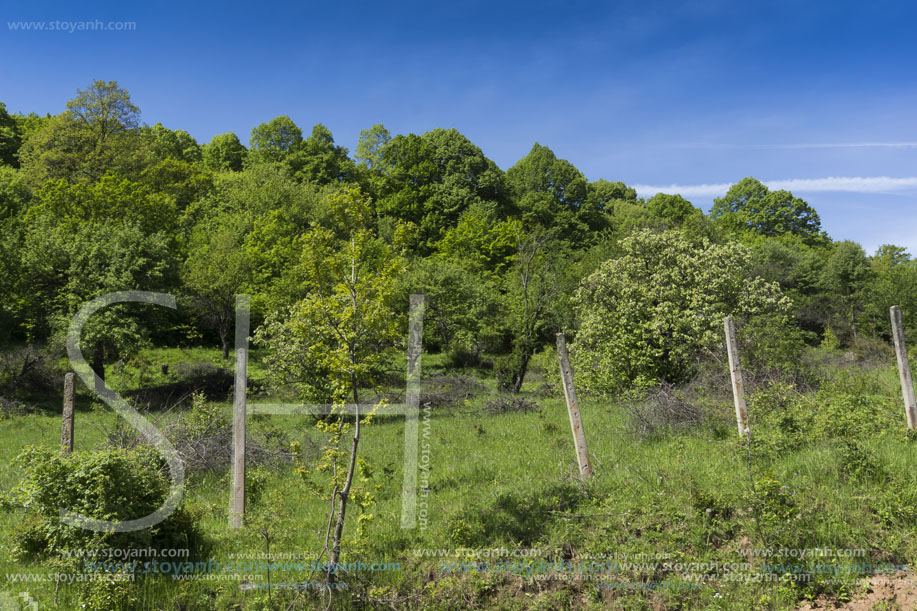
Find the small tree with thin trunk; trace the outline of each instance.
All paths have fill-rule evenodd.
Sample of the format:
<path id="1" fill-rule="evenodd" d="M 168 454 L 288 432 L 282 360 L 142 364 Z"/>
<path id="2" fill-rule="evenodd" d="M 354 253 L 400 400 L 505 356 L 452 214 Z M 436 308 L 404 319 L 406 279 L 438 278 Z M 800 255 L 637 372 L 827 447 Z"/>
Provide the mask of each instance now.
<path id="1" fill-rule="evenodd" d="M 337 412 L 347 403 L 360 404 L 360 390 L 376 383 L 390 361 L 392 350 L 400 337 L 398 310 L 395 306 L 396 278 L 401 269 L 401 262 L 365 225 L 367 202 L 357 191 L 340 201 L 347 213 L 338 218 L 336 230 L 314 226 L 303 238 L 303 255 L 300 272 L 309 291 L 308 296 L 298 302 L 283 316 L 270 317 L 256 334 L 256 341 L 268 347 L 266 362 L 276 384 L 294 383 L 304 399 L 332 404 Z M 330 492 L 331 510 L 323 553 L 328 551 L 329 567 L 335 567 L 339 561 L 348 500 L 356 494 L 363 510 L 371 503 L 371 497 L 354 489 L 355 473 L 364 466 L 357 458 L 362 424 L 366 424 L 371 416 L 357 408 L 351 424 L 342 415 L 319 420 L 316 425 L 326 436 L 325 450 L 315 472 L 321 475 L 320 488 Z M 301 466 L 300 473 L 314 485 L 314 476 Z M 349 453 L 343 448 L 347 434 L 352 431 Z M 336 577 L 333 569 L 326 575 L 330 582 Z"/>
<path id="2" fill-rule="evenodd" d="M 235 297 L 249 281 L 251 274 L 242 246 L 248 225 L 244 218 L 227 215 L 210 222 L 204 223 L 196 227 L 191 239 L 188 257 L 182 271 L 184 283 L 190 292 L 193 306 L 199 313 L 204 321 L 218 332 L 224 361 L 229 358 L 230 346 L 230 335 L 235 319 Z"/>
<path id="3" fill-rule="evenodd" d="M 509 385 L 509 389 L 514 393 L 520 392 L 531 358 L 543 342 L 543 336 L 553 317 L 553 302 L 558 293 L 558 252 L 554 249 L 559 241 L 547 232 L 526 234 L 520 230 L 517 235 L 517 255 L 514 267 L 508 271 L 508 320 L 514 340 Z"/>

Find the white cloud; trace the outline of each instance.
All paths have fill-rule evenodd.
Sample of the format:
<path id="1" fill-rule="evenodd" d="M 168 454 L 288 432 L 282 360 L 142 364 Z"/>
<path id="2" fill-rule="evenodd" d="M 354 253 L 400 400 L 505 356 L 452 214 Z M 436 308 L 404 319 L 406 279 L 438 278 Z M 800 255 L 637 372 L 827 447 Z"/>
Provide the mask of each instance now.
<path id="1" fill-rule="evenodd" d="M 883 177 L 832 177 L 812 179 L 793 179 L 762 181 L 769 189 L 799 192 L 827 192 L 878 193 L 898 193 L 917 189 L 917 177 L 894 178 L 881 176 Z M 681 194 L 686 197 L 716 197 L 724 195 L 733 183 L 716 183 L 714 184 L 682 185 L 673 184 L 666 186 L 642 185 L 633 185 L 640 196 L 651 196 L 657 193 Z"/>
<path id="2" fill-rule="evenodd" d="M 776 145 L 763 145 L 764 148 L 809 149 L 822 148 L 832 149 L 833 148 L 913 148 L 917 147 L 917 142 L 908 142 L 863 142 L 841 143 L 820 143 L 798 144 Z"/>
<path id="3" fill-rule="evenodd" d="M 678 148 L 698 148 L 729 149 L 733 148 L 746 149 L 840 149 L 863 148 L 890 148 L 894 149 L 907 148 L 917 148 L 917 142 L 911 141 L 865 141 L 867 142 L 805 143 L 767 144 L 731 144 L 699 143 L 677 144 L 669 145 Z"/>

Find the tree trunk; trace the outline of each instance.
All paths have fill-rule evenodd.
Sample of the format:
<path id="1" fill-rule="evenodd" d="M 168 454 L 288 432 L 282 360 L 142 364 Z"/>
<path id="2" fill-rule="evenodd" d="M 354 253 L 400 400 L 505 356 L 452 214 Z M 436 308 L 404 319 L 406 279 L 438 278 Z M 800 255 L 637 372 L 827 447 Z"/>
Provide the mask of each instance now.
<path id="1" fill-rule="evenodd" d="M 105 353 L 105 349 L 103 345 L 99 344 L 94 349 L 92 355 L 92 361 L 91 366 L 95 373 L 101 380 L 101 386 L 99 380 L 96 380 L 95 385 L 95 390 L 100 391 L 104 386 L 105 370 L 104 372 Z"/>
<path id="2" fill-rule="evenodd" d="M 229 351 L 228 333 L 228 329 L 222 327 L 219 331 L 222 350 L 222 360 L 229 360 Z"/>
<path id="3" fill-rule="evenodd" d="M 526 348 L 521 354 L 517 371 L 514 377 L 513 385 L 512 394 L 518 394 L 524 381 L 528 364 L 532 355 L 530 349 Z"/>
<path id="4" fill-rule="evenodd" d="M 360 434 L 360 419 L 356 381 L 352 377 L 353 395 L 355 410 L 355 426 L 349 465 L 344 487 L 339 493 L 339 503 L 337 519 L 333 536 L 331 553 L 329 559 L 329 570 L 327 576 L 327 583 L 335 582 L 337 566 L 340 558 L 342 534 L 345 520 L 346 509 L 356 465 L 356 460 Z"/>

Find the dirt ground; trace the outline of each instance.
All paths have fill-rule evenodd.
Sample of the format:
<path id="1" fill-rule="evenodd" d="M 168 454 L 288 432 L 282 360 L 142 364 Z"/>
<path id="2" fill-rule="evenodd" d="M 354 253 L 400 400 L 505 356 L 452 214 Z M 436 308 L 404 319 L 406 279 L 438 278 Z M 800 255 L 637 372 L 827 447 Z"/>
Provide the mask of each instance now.
<path id="1" fill-rule="evenodd" d="M 908 575 L 898 574 L 896 575 L 877 575 L 870 578 L 866 593 L 852 601 L 845 603 L 840 603 L 826 599 L 818 599 L 812 602 L 807 602 L 800 606 L 796 611 L 810 611 L 828 609 L 838 609 L 848 611 L 914 611 L 917 607 L 917 581 Z"/>

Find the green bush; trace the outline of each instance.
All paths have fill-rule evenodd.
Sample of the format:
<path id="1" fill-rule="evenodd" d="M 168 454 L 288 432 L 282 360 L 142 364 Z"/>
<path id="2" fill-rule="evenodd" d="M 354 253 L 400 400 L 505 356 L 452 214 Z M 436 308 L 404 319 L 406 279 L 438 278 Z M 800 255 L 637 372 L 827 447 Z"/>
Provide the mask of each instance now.
<path id="1" fill-rule="evenodd" d="M 97 532 L 64 524 L 59 517 L 61 509 L 103 520 L 131 520 L 150 514 L 161 506 L 169 491 L 170 483 L 164 461 L 150 447 L 139 447 L 133 450 L 113 450 L 64 456 L 44 448 L 28 447 L 17 459 L 25 470 L 25 476 L 5 497 L 5 504 L 23 511 L 19 525 L 12 534 L 12 553 L 19 560 L 31 560 L 56 556 L 74 549 L 89 557 L 100 548 L 197 548 L 200 542 L 196 520 L 180 506 L 168 518 L 152 527 L 124 533 Z"/>

